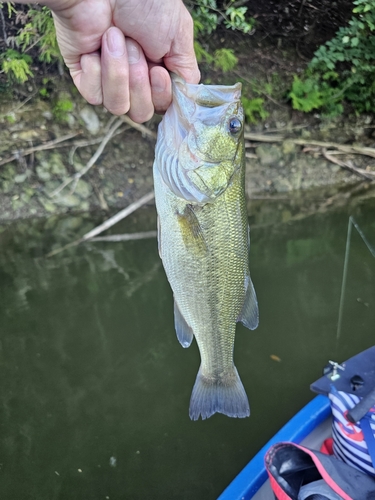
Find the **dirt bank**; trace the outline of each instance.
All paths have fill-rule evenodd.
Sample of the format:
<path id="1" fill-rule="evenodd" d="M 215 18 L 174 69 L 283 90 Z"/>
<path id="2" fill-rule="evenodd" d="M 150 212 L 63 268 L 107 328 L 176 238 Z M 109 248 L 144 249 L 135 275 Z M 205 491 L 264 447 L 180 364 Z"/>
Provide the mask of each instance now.
<path id="1" fill-rule="evenodd" d="M 209 42 L 213 47 L 223 45 L 233 48 L 239 61 L 235 70 L 224 74 L 207 65 L 202 65 L 202 82 L 231 84 L 239 80 L 243 82 L 246 97 L 255 89 L 262 96 L 267 117 L 246 126 L 247 163 L 246 192 L 250 201 L 266 198 L 295 200 L 318 199 L 328 206 L 359 193 L 369 195 L 375 170 L 375 151 L 370 155 L 362 149 L 375 147 L 373 116 L 346 115 L 335 119 L 326 119 L 318 114 L 303 114 L 292 110 L 286 93 L 294 74 L 303 70 L 314 46 L 328 38 L 329 22 L 314 24 L 311 3 L 307 3 L 302 14 L 298 14 L 302 2 L 268 2 L 266 6 L 256 8 L 249 2 L 250 13 L 258 19 L 258 29 L 254 35 L 245 37 L 235 34 L 216 35 Z M 156 116 L 140 130 L 113 117 L 103 109 L 90 106 L 79 97 L 67 76 L 52 76 L 49 80 L 48 97 L 41 98 L 38 81 L 31 82 L 15 93 L 19 100 L 12 102 L 7 99 L 0 102 L 0 221 L 99 210 L 120 209 L 152 190 L 152 168 L 156 130 L 160 117 Z M 350 10 L 339 9 L 336 3 L 322 1 L 322 8 L 331 12 L 331 20 L 337 25 L 350 15 Z M 301 39 L 302 26 L 308 26 L 308 36 Z M 344 150 L 341 146 L 355 146 L 357 150 Z M 283 16 L 289 20 L 287 25 L 281 23 Z M 78 182 L 76 176 L 87 169 Z"/>

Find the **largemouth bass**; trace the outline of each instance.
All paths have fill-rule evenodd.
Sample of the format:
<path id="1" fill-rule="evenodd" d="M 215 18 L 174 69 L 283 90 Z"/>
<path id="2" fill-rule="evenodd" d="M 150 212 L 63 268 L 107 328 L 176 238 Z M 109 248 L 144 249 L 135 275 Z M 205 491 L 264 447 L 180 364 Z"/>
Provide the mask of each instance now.
<path id="1" fill-rule="evenodd" d="M 250 242 L 244 190 L 245 158 L 243 131 L 244 116 L 240 100 L 241 83 L 231 86 L 213 86 L 186 84 L 182 79 L 172 76 L 173 101 L 159 126 L 153 171 L 158 222 L 158 234 L 159 252 L 174 295 L 174 315 L 177 337 L 183 347 L 188 347 L 195 336 L 200 351 L 201 364 L 192 393 L 189 412 L 191 420 L 205 419 L 217 412 L 233 417 L 247 417 L 250 413 L 248 399 L 233 360 L 236 322 L 240 321 L 251 330 L 258 326 L 258 307 L 255 291 L 250 277 L 248 259 Z"/>

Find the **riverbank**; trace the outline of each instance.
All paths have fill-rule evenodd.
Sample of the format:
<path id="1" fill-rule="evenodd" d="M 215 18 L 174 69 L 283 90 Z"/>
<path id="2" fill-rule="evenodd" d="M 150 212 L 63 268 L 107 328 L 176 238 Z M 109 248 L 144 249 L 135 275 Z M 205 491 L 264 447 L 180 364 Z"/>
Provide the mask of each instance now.
<path id="1" fill-rule="evenodd" d="M 0 104 L 0 222 L 55 215 L 83 213 L 91 211 L 114 212 L 137 200 L 153 189 L 152 170 L 156 132 L 160 117 L 155 115 L 150 121 L 142 126 L 111 116 L 105 109 L 88 105 L 77 93 L 68 76 L 51 76 L 42 94 L 38 82 L 24 86 L 22 102 L 14 102 L 6 98 Z M 294 50 L 270 43 L 266 44 L 255 37 L 239 39 L 237 35 L 228 36 L 225 43 L 236 50 L 238 61 L 237 67 L 225 74 L 205 64 L 201 65 L 203 82 L 229 84 L 239 81 L 244 83 L 244 94 L 248 99 L 252 88 L 262 89 L 264 117 L 254 116 L 254 123 L 246 124 L 246 195 L 250 201 L 249 210 L 261 199 L 283 200 L 294 207 L 291 213 L 296 216 L 298 205 L 303 214 L 308 203 L 312 207 L 333 206 L 352 196 L 369 196 L 375 176 L 375 123 L 372 115 L 357 116 L 349 113 L 330 119 L 315 113 L 303 113 L 293 110 L 287 98 L 287 89 L 295 74 L 301 71 L 307 62 Z M 272 95 L 266 93 L 271 87 Z"/>

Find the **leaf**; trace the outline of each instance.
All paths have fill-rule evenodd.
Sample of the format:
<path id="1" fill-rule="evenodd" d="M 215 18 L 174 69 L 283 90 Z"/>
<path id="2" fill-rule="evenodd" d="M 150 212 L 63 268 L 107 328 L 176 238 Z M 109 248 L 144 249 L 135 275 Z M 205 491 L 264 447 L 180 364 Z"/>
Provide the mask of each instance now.
<path id="1" fill-rule="evenodd" d="M 359 41 L 358 37 L 355 37 L 351 39 L 351 45 L 352 47 L 356 47 L 359 43 Z"/>
<path id="2" fill-rule="evenodd" d="M 224 73 L 234 68 L 238 64 L 238 59 L 235 55 L 233 49 L 220 48 L 222 49 L 217 49 L 214 53 L 214 65 L 216 69 L 221 69 Z"/>
<path id="3" fill-rule="evenodd" d="M 245 116 L 249 123 L 256 123 L 259 119 L 263 119 L 268 118 L 269 114 L 264 108 L 264 100 L 261 98 L 249 99 L 243 96 L 242 100 Z"/>

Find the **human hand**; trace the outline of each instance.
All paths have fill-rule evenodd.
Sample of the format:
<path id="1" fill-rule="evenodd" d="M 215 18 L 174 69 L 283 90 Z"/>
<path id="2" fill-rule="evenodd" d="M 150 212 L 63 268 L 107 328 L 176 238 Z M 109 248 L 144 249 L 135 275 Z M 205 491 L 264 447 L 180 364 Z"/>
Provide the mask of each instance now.
<path id="1" fill-rule="evenodd" d="M 79 91 L 88 102 L 95 105 L 103 104 L 113 114 L 120 115 L 126 113 L 136 122 L 141 123 L 150 119 L 154 112 L 165 112 L 171 101 L 171 81 L 168 71 L 172 71 L 183 77 L 188 83 L 199 83 L 200 75 L 193 47 L 193 22 L 182 0 L 44 0 L 53 12 L 59 46 L 64 60 Z"/>

